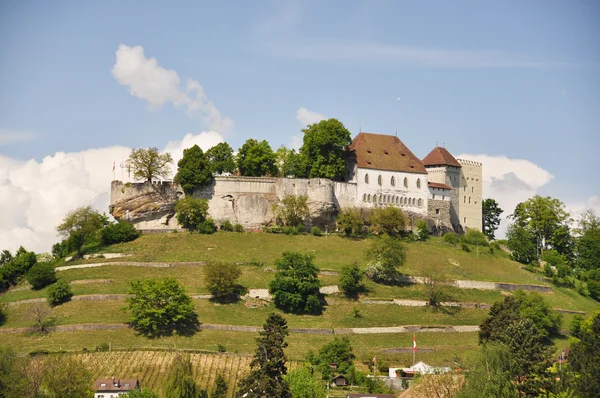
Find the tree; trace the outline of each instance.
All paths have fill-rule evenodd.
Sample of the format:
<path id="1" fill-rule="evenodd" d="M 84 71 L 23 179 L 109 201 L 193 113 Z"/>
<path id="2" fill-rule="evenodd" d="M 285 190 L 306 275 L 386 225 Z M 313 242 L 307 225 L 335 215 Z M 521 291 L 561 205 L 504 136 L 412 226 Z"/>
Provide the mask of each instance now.
<path id="1" fill-rule="evenodd" d="M 358 266 L 356 262 L 352 265 L 345 266 L 342 270 L 342 274 L 340 278 L 340 288 L 344 294 L 348 297 L 357 298 L 359 292 L 360 292 L 364 289 L 364 285 L 362 282 L 364 276 L 364 272 Z"/>
<path id="2" fill-rule="evenodd" d="M 234 263 L 219 263 L 213 262 L 205 265 L 205 282 L 208 289 L 211 293 L 215 301 L 222 302 L 229 302 L 237 300 L 240 294 L 243 294 L 246 289 L 237 283 L 238 278 L 241 276 L 242 272 L 239 266 Z"/>
<path id="3" fill-rule="evenodd" d="M 353 236 L 355 237 L 363 235 L 363 231 L 365 224 L 363 218 L 359 209 L 353 208 L 345 208 L 340 211 L 336 220 L 336 224 L 338 229 L 348 237 Z"/>
<path id="4" fill-rule="evenodd" d="M 34 330 L 35 330 L 41 333 L 44 333 L 48 331 L 48 327 L 50 322 L 49 317 L 51 315 L 51 311 L 45 303 L 41 303 L 37 302 L 32 305 L 29 310 L 29 315 L 30 319 L 34 322 Z"/>
<path id="5" fill-rule="evenodd" d="M 396 237 L 402 234 L 405 229 L 405 217 L 403 211 L 399 208 L 392 206 L 387 206 L 382 208 L 374 208 L 369 219 L 372 231 L 376 234 L 385 234 Z"/>
<path id="6" fill-rule="evenodd" d="M 189 335 L 195 333 L 199 325 L 193 302 L 179 283 L 173 278 L 149 279 L 130 282 L 129 296 L 125 299 L 128 305 L 124 308 L 131 312 L 130 324 L 138 332 L 146 336 L 155 337 L 172 334 L 174 331 L 181 335 Z"/>
<path id="7" fill-rule="evenodd" d="M 173 370 L 168 383 L 165 389 L 165 398 L 208 398 L 206 391 L 200 389 L 193 377 L 192 366 L 189 356 L 182 357 L 179 354 L 174 360 Z"/>
<path id="8" fill-rule="evenodd" d="M 0 290 L 6 289 L 11 285 L 17 284 L 21 277 L 29 272 L 29 270 L 37 263 L 37 258 L 34 252 L 29 252 L 21 246 L 17 251 L 13 257 L 7 250 L 4 254 L 4 259 L 5 263 L 0 266 Z"/>
<path id="9" fill-rule="evenodd" d="M 27 280 L 31 285 L 34 290 L 38 290 L 43 288 L 57 281 L 55 270 L 51 263 L 36 263 L 29 271 L 27 274 Z"/>
<path id="10" fill-rule="evenodd" d="M 285 381 L 289 384 L 292 398 L 326 398 L 327 392 L 324 384 L 316 379 L 310 367 L 304 366 L 290 371 L 285 377 Z"/>
<path id="11" fill-rule="evenodd" d="M 514 298 L 519 304 L 519 314 L 523 317 L 530 319 L 539 330 L 540 335 L 544 338 L 559 335 L 562 322 L 562 315 L 553 309 L 551 305 L 545 300 L 543 296 L 536 292 L 525 293 L 523 290 L 518 290 L 512 294 Z"/>
<path id="12" fill-rule="evenodd" d="M 171 173 L 170 165 L 173 160 L 171 154 L 169 153 L 160 154 L 156 147 L 146 149 L 142 148 L 132 150 L 127 161 L 128 167 L 132 168 L 135 181 L 143 180 L 150 182 L 154 179 L 165 179 L 170 177 Z"/>
<path id="13" fill-rule="evenodd" d="M 484 397 L 497 398 L 512 397 L 516 396 L 517 392 L 513 383 L 514 375 L 511 366 L 511 354 L 509 349 L 506 345 L 498 343 L 488 343 L 483 345 L 479 351 L 476 351 L 474 357 L 468 365 L 469 371 L 465 373 L 465 384 L 462 390 L 457 395 L 458 398 L 475 398 Z"/>
<path id="14" fill-rule="evenodd" d="M 428 305 L 435 308 L 440 307 L 443 301 L 448 301 L 449 299 L 446 293 L 447 288 L 450 280 L 440 267 L 432 264 L 428 264 L 423 268 L 424 286 L 428 301 Z"/>
<path id="15" fill-rule="evenodd" d="M 215 385 L 214 389 L 211 393 L 211 398 L 226 398 L 227 396 L 228 388 L 228 384 L 226 380 L 223 375 L 219 372 L 215 381 Z"/>
<path id="16" fill-rule="evenodd" d="M 92 208 L 91 206 L 80 207 L 68 212 L 63 221 L 57 228 L 58 233 L 65 238 L 71 240 L 73 246 L 77 252 L 77 256 L 80 257 L 82 253 L 82 249 L 85 244 L 89 243 L 95 239 L 98 231 L 108 223 L 108 218 Z"/>
<path id="17" fill-rule="evenodd" d="M 416 239 L 420 241 L 424 241 L 428 239 L 429 237 L 428 225 L 427 224 L 424 220 L 419 220 L 416 225 L 417 230 L 415 236 Z"/>
<path id="18" fill-rule="evenodd" d="M 399 239 L 393 238 L 388 235 L 385 235 L 373 240 L 371 245 L 366 252 L 366 257 L 370 262 L 367 268 L 366 275 L 373 280 L 377 282 L 388 283 L 395 283 L 398 279 L 398 267 L 402 266 L 406 260 L 406 251 L 403 245 Z"/>
<path id="19" fill-rule="evenodd" d="M 279 175 L 282 177 L 299 177 L 303 175 L 302 156 L 293 149 L 289 149 L 284 146 L 280 146 L 275 153 L 277 161 L 277 165 L 280 172 Z"/>
<path id="20" fill-rule="evenodd" d="M 495 199 L 489 198 L 483 200 L 482 205 L 482 219 L 483 221 L 482 230 L 485 236 L 490 240 L 495 240 L 495 231 L 497 230 L 500 223 L 500 216 L 503 212 L 503 209 L 501 209 Z"/>
<path id="21" fill-rule="evenodd" d="M 584 212 L 579 220 L 579 227 L 578 231 L 579 235 L 576 241 L 576 248 L 577 258 L 576 263 L 579 268 L 585 270 L 600 269 L 600 262 L 597 260 L 600 259 L 600 219 L 593 210 L 589 209 Z"/>
<path id="22" fill-rule="evenodd" d="M 318 278 L 319 269 L 315 266 L 311 255 L 303 255 L 299 253 L 286 251 L 281 258 L 275 261 L 277 269 L 277 273 L 275 277 L 269 284 L 269 291 L 273 296 L 274 303 L 279 308 L 287 312 L 296 313 L 320 313 L 322 309 L 320 289 L 321 284 Z"/>
<path id="23" fill-rule="evenodd" d="M 575 388 L 579 395 L 583 398 L 600 396 L 600 312 L 597 312 L 581 324 L 579 339 L 575 341 L 571 344 L 569 355 L 569 362 L 572 370 L 578 374 L 574 379 Z"/>
<path id="24" fill-rule="evenodd" d="M 524 264 L 530 264 L 536 257 L 536 247 L 534 239 L 530 231 L 527 229 L 515 223 L 508 227 L 506 235 L 508 240 L 507 245 L 511 252 L 511 256 L 514 260 Z"/>
<path id="25" fill-rule="evenodd" d="M 553 241 L 556 242 L 557 234 L 564 234 L 568 229 L 568 223 L 571 221 L 569 212 L 566 212 L 564 203 L 557 199 L 537 195 L 524 202 L 519 203 L 516 207 L 514 213 L 508 217 L 513 219 L 517 225 L 526 229 L 531 233 L 535 245 L 537 249 L 537 256 L 541 255 L 542 250 L 547 248 Z M 562 252 L 560 254 L 568 254 Z"/>
<path id="26" fill-rule="evenodd" d="M 81 361 L 72 356 L 64 355 L 59 356 L 49 356 L 44 362 L 43 390 L 47 392 L 49 397 L 54 398 L 75 398 L 92 396 L 93 392 L 90 383 L 92 376 Z"/>
<path id="27" fill-rule="evenodd" d="M 333 370 L 330 365 L 334 362 L 337 366 L 336 372 L 342 374 L 346 374 L 353 365 L 353 360 L 356 358 L 352 351 L 352 347 L 348 338 L 347 337 L 339 338 L 335 337 L 333 340 L 321 347 L 318 356 L 318 366 L 324 380 L 330 380 L 333 375 Z"/>
<path id="28" fill-rule="evenodd" d="M 235 160 L 233 154 L 233 150 L 229 144 L 225 142 L 222 142 L 210 148 L 206 153 L 211 172 L 214 174 L 221 175 L 227 173 L 233 173 L 235 170 Z"/>
<path id="29" fill-rule="evenodd" d="M 193 230 L 198 229 L 199 226 L 205 221 L 208 214 L 208 201 L 205 199 L 198 199 L 190 196 L 187 196 L 176 201 L 175 208 L 178 223 L 186 228 Z"/>
<path id="30" fill-rule="evenodd" d="M 180 185 L 187 195 L 191 195 L 196 188 L 204 185 L 208 185 L 212 180 L 212 172 L 208 157 L 197 144 L 189 148 L 183 150 L 183 156 L 178 162 L 178 171 L 174 178 L 174 182 Z"/>
<path id="31" fill-rule="evenodd" d="M 310 210 L 308 204 L 308 195 L 287 195 L 281 200 L 281 204 L 273 204 L 273 210 L 276 220 L 286 226 L 300 227 L 310 216 Z"/>
<path id="32" fill-rule="evenodd" d="M 150 390 L 146 389 L 136 389 L 122 395 L 119 395 L 119 398 L 159 398 L 158 394 Z"/>
<path id="33" fill-rule="evenodd" d="M 326 178 L 334 180 L 340 180 L 344 176 L 346 169 L 344 154 L 345 149 L 351 142 L 351 135 L 341 122 L 332 118 L 308 126 L 302 130 L 304 134 L 303 140 L 303 144 L 300 150 L 305 171 L 304 176 L 311 178 Z"/>
<path id="34" fill-rule="evenodd" d="M 263 331 L 259 332 L 259 337 L 256 338 L 257 346 L 254 357 L 250 364 L 251 370 L 250 374 L 241 381 L 237 396 L 241 398 L 258 398 L 267 397 L 290 398 L 292 397 L 289 386 L 284 377 L 287 373 L 286 360 L 284 350 L 287 346 L 285 339 L 289 333 L 286 320 L 281 316 L 274 313 L 270 313 L 263 327 Z"/>
<path id="35" fill-rule="evenodd" d="M 63 303 L 69 300 L 73 295 L 71 288 L 68 282 L 61 278 L 60 280 L 48 288 L 48 301 L 50 305 L 55 306 Z"/>
<path id="36" fill-rule="evenodd" d="M 140 235 L 140 233 L 131 222 L 123 220 L 115 223 L 111 223 L 107 225 L 100 230 L 101 241 L 103 245 L 107 245 L 131 241 L 137 239 Z"/>
<path id="37" fill-rule="evenodd" d="M 277 168 L 275 155 L 270 146 L 266 140 L 259 142 L 253 139 L 248 139 L 239 150 L 237 157 L 238 170 L 242 176 L 250 176 L 259 177 L 268 175 L 272 176 L 276 176 L 278 172 Z"/>

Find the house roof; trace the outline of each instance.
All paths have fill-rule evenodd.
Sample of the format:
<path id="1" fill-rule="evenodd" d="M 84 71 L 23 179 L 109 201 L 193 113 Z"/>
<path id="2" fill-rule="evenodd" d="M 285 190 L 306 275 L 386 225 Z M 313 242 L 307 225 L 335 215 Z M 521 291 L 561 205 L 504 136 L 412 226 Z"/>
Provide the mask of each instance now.
<path id="1" fill-rule="evenodd" d="M 442 183 L 432 182 L 428 182 L 428 186 L 432 188 L 435 188 L 449 190 L 453 190 L 451 189 L 453 188 L 448 185 Z"/>
<path id="2" fill-rule="evenodd" d="M 345 376 L 340 374 L 341 375 L 338 375 L 332 378 L 332 380 L 335 380 L 340 378 L 347 379 Z"/>
<path id="3" fill-rule="evenodd" d="M 458 161 L 454 157 L 446 148 L 437 146 L 423 159 L 424 166 L 441 166 L 443 165 L 456 167 L 460 168 L 462 167 Z"/>
<path id="4" fill-rule="evenodd" d="M 98 379 L 94 384 L 94 391 L 127 391 L 136 389 L 138 386 L 138 379 L 127 379 L 107 378 L 102 379 Z"/>
<path id="5" fill-rule="evenodd" d="M 379 134 L 360 132 L 346 149 L 355 156 L 355 160 L 359 168 L 383 170 L 425 174 L 426 170 L 422 161 L 411 152 L 398 137 L 389 135 Z"/>

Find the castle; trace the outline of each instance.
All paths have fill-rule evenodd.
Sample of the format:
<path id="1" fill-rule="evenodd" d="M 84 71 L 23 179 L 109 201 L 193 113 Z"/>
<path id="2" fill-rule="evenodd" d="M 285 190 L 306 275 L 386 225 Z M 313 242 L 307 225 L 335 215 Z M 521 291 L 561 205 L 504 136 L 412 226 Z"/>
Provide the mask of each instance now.
<path id="1" fill-rule="evenodd" d="M 346 149 L 346 173 L 342 181 L 334 181 L 327 179 L 307 179 L 260 177 L 216 176 L 211 184 L 194 190 L 193 196 L 207 199 L 209 203 L 209 216 L 219 223 L 226 220 L 243 225 L 247 229 L 252 229 L 273 223 L 274 217 L 272 207 L 287 195 L 307 195 L 311 214 L 311 224 L 332 227 L 338 211 L 344 207 L 370 208 L 382 206 L 396 206 L 401 208 L 410 216 L 412 228 L 414 218 L 425 219 L 433 230 L 449 230 L 482 229 L 482 164 L 474 161 L 456 159 L 444 147 L 436 147 L 422 160 L 415 156 L 397 136 L 360 132 Z M 112 181 L 110 211 L 116 219 L 129 219 L 140 229 L 169 229 L 178 228 L 174 215 L 174 202 L 184 194 L 180 187 L 170 182 L 124 184 L 119 181 Z"/>

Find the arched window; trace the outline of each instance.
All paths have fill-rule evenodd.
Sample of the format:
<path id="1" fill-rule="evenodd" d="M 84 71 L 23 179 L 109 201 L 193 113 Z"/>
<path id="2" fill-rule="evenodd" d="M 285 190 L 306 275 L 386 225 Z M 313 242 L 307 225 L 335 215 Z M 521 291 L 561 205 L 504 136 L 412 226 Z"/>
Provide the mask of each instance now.
<path id="1" fill-rule="evenodd" d="M 407 188 L 408 188 L 408 180 L 406 176 L 404 179 L 404 187 Z"/>
<path id="2" fill-rule="evenodd" d="M 412 198 L 412 205 L 414 206 L 416 203 L 416 199 L 414 198 Z"/>
<path id="3" fill-rule="evenodd" d="M 417 184 L 417 188 L 421 188 L 421 180 L 419 179 L 417 179 L 416 186 Z"/>
<path id="4" fill-rule="evenodd" d="M 382 196 L 380 193 L 379 198 L 379 203 L 382 203 Z"/>
<path id="5" fill-rule="evenodd" d="M 399 197 L 394 198 L 396 199 L 395 202 L 397 204 L 399 204 Z"/>
<path id="6" fill-rule="evenodd" d="M 371 200 L 371 196 L 372 195 L 368 194 L 367 199 L 367 200 L 370 204 Z"/>
<path id="7" fill-rule="evenodd" d="M 378 185 L 380 185 L 381 187 L 382 183 L 382 177 L 380 174 L 378 177 Z"/>
<path id="8" fill-rule="evenodd" d="M 368 184 L 369 184 L 369 175 L 367 174 L 365 174 L 365 183 Z"/>
<path id="9" fill-rule="evenodd" d="M 365 194 L 367 193 L 363 194 L 363 202 L 366 202 L 367 200 L 367 194 Z"/>
<path id="10" fill-rule="evenodd" d="M 407 199 L 408 198 L 404 197 L 402 203 L 404 205 L 408 204 L 407 203 Z"/>
<path id="11" fill-rule="evenodd" d="M 391 185 L 394 186 L 395 186 L 395 178 L 393 175 L 391 178 Z"/>
<path id="12" fill-rule="evenodd" d="M 420 197 L 418 200 L 418 207 L 422 207 L 422 200 Z"/>

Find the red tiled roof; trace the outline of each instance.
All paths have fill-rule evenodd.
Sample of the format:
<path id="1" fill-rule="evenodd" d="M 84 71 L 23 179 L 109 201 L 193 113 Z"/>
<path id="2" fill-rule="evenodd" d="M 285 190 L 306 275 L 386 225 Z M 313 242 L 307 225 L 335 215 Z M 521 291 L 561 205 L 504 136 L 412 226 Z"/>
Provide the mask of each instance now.
<path id="1" fill-rule="evenodd" d="M 451 189 L 453 188 L 448 185 L 442 183 L 432 182 L 428 182 L 428 186 L 432 188 L 444 189 L 449 190 L 453 190 Z"/>
<path id="2" fill-rule="evenodd" d="M 98 379 L 94 384 L 94 391 L 126 391 L 133 390 L 138 388 L 138 379 L 128 379 L 106 378 L 104 379 Z"/>
<path id="3" fill-rule="evenodd" d="M 348 151 L 354 155 L 358 167 L 372 169 L 426 174 L 426 170 L 422 161 L 413 154 L 403 143 L 398 137 L 389 135 L 360 132 L 348 147 Z"/>
<path id="4" fill-rule="evenodd" d="M 437 146 L 423 159 L 424 166 L 436 166 L 443 165 L 452 166 L 456 167 L 461 168 L 460 164 L 450 153 L 446 148 L 441 147 Z"/>

